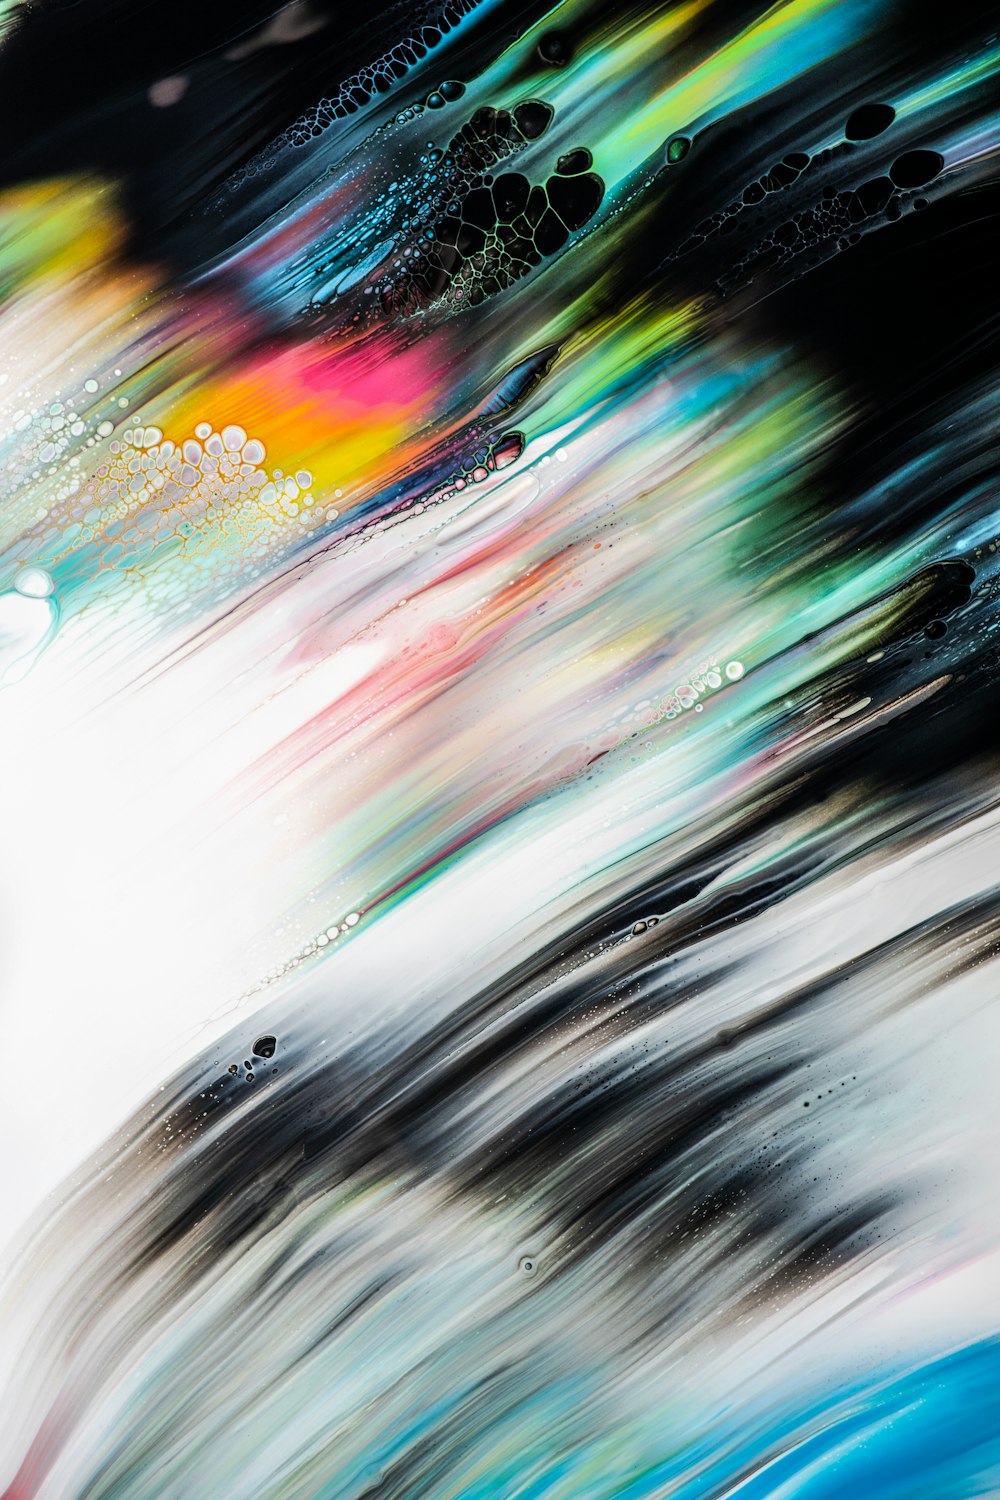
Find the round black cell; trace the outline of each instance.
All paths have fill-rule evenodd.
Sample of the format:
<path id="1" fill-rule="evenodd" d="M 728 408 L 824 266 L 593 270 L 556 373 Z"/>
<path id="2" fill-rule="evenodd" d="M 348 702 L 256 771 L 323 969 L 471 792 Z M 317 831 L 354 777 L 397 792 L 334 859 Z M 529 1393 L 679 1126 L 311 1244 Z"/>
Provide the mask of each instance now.
<path id="1" fill-rule="evenodd" d="M 517 106 L 513 112 L 514 121 L 519 131 L 525 139 L 534 140 L 540 137 L 547 128 L 554 115 L 554 108 L 543 101 L 529 100 Z"/>
<path id="2" fill-rule="evenodd" d="M 945 621 L 940 619 L 936 619 L 931 621 L 926 625 L 924 630 L 925 636 L 931 639 L 941 639 L 947 632 L 948 627 Z"/>
<path id="3" fill-rule="evenodd" d="M 576 175 L 586 171 L 592 166 L 593 160 L 591 152 L 585 148 L 577 148 L 557 159 L 556 172 L 561 175 L 568 176 Z"/>
<path id="4" fill-rule="evenodd" d="M 485 106 L 476 110 L 468 124 L 463 131 L 464 136 L 471 130 L 473 136 L 481 140 L 486 139 L 496 133 L 497 118 L 498 112 L 490 106 Z"/>
<path id="5" fill-rule="evenodd" d="M 921 186 L 937 177 L 944 167 L 944 158 L 937 152 L 926 149 L 917 149 L 906 153 L 894 161 L 890 169 L 890 175 L 894 183 L 901 188 L 913 188 Z"/>
<path id="6" fill-rule="evenodd" d="M 920 571 L 915 580 L 921 585 L 921 600 L 920 617 L 913 624 L 933 622 L 968 604 L 972 597 L 972 589 L 976 576 L 975 571 L 970 564 L 960 559 L 950 559 L 932 565 Z"/>
<path id="7" fill-rule="evenodd" d="M 690 139 L 684 136 L 676 136 L 669 142 L 666 151 L 666 160 L 669 165 L 676 165 L 688 155 L 691 144 Z"/>
<path id="8" fill-rule="evenodd" d="M 858 141 L 869 140 L 884 132 L 895 120 L 895 111 L 891 106 L 881 103 L 867 103 L 854 110 L 848 118 L 845 128 L 845 135 L 848 140 Z"/>
<path id="9" fill-rule="evenodd" d="M 438 91 L 443 98 L 449 102 L 454 102 L 463 96 L 465 92 L 465 85 L 459 81 L 455 80 L 449 80 L 442 83 L 439 87 Z"/>
<path id="10" fill-rule="evenodd" d="M 491 190 L 482 187 L 471 190 L 462 202 L 460 214 L 464 223 L 486 230 L 491 229 L 497 220 Z"/>
<path id="11" fill-rule="evenodd" d="M 510 223 L 526 206 L 531 185 L 525 176 L 515 173 L 503 173 L 496 178 L 491 189 L 496 219 L 504 223 Z"/>
<path id="12" fill-rule="evenodd" d="M 544 34 L 538 41 L 537 52 L 540 59 L 549 66 L 564 67 L 572 60 L 574 50 L 571 39 L 565 31 L 554 30 Z"/>
<path id="13" fill-rule="evenodd" d="M 277 1040 L 275 1036 L 271 1035 L 265 1035 L 258 1038 L 253 1044 L 252 1051 L 254 1055 L 267 1059 L 272 1057 L 275 1053 L 277 1044 Z"/>
<path id="14" fill-rule="evenodd" d="M 585 173 L 577 176 L 548 178 L 546 190 L 550 205 L 569 229 L 578 229 L 590 219 L 599 207 L 604 191 L 604 181 L 594 173 Z"/>

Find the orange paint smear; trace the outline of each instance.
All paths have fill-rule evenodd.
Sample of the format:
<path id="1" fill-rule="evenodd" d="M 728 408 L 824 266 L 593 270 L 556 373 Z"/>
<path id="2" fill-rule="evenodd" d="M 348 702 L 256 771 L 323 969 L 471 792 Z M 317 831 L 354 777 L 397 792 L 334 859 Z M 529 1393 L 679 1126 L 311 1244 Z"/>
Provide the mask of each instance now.
<path id="1" fill-rule="evenodd" d="M 163 426 L 172 432 L 189 432 L 200 422 L 209 421 L 216 430 L 235 423 L 266 444 L 268 464 L 292 472 L 305 468 L 313 474 L 313 493 L 327 495 L 335 489 L 343 489 L 345 507 L 410 467 L 426 444 L 412 435 L 427 431 L 445 390 L 440 371 L 448 366 L 434 359 L 433 343 L 414 348 L 388 349 L 386 340 L 371 340 L 352 346 L 310 343 L 269 353 L 238 372 L 199 385 L 198 389 L 172 406 Z"/>

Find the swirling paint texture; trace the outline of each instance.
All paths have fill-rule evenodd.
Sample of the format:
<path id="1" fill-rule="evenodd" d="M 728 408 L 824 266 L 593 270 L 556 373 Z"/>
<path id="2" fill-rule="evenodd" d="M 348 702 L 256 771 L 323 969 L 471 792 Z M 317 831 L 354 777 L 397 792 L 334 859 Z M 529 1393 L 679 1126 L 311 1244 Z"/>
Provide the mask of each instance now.
<path id="1" fill-rule="evenodd" d="M 0 175 L 0 712 L 4 712 L 4 1022 L 9 1224 L 0 1299 L 0 1490 L 5 1500 L 677 1500 L 961 1497 L 1000 1494 L 1000 1216 L 996 1207 L 1000 820 L 996 251 L 1000 44 L 984 10 L 842 0 L 416 3 L 349 17 L 321 3 L 206 7 L 52 3 L 0 6 L 0 72 L 11 146 Z"/>

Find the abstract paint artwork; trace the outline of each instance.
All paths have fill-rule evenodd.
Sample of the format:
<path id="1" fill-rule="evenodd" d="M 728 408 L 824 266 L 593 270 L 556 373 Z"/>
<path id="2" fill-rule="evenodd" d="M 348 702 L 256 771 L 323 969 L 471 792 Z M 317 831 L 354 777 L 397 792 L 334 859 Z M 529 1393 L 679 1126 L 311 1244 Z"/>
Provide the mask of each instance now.
<path id="1" fill-rule="evenodd" d="M 1000 20 L 986 0 L 289 0 L 0 0 L 0 1141 L 0 1500 L 957 1500 L 1000 1495 Z"/>

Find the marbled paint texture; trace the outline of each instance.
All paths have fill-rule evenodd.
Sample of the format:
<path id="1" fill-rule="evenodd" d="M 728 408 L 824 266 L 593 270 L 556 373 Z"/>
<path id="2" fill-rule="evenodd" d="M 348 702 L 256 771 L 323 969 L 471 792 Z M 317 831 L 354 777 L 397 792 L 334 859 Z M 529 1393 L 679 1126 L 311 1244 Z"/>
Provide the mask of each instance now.
<path id="1" fill-rule="evenodd" d="M 1000 544 L 997 403 L 1000 37 L 986 7 L 872 1 L 414 0 L 361 15 L 319 0 L 145 9 L 134 0 L 0 5 L 0 83 L 7 147 L 0 173 L 0 903 L 5 1171 L 0 1319 L 0 1492 L 5 1500 L 833 1500 L 1000 1495 L 1000 1023 L 996 1000 L 1000 909 Z"/>

